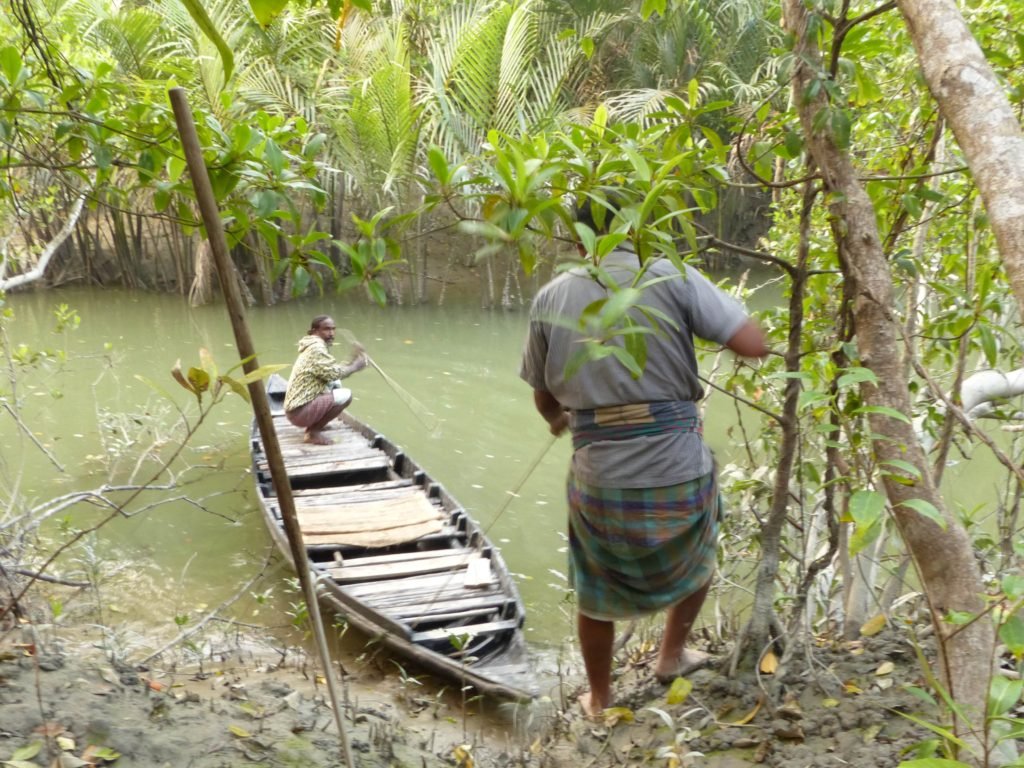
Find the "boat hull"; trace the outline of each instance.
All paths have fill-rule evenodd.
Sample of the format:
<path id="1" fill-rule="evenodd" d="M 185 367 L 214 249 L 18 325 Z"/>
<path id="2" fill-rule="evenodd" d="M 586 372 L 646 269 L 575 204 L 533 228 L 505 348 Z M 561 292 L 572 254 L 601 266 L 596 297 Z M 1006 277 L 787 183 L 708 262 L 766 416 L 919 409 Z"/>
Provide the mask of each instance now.
<path id="1" fill-rule="evenodd" d="M 334 444 L 320 447 L 302 442 L 303 431 L 291 425 L 281 411 L 284 383 L 273 379 L 268 385 L 277 437 L 282 451 L 309 562 L 317 579 L 322 604 L 357 630 L 417 666 L 485 695 L 524 701 L 535 696 L 534 676 L 522 630 L 525 614 L 518 590 L 500 554 L 480 527 L 446 490 L 388 439 L 345 412 L 328 433 Z M 264 521 L 279 550 L 292 562 L 291 554 L 261 437 L 254 423 L 251 438 L 254 476 Z"/>

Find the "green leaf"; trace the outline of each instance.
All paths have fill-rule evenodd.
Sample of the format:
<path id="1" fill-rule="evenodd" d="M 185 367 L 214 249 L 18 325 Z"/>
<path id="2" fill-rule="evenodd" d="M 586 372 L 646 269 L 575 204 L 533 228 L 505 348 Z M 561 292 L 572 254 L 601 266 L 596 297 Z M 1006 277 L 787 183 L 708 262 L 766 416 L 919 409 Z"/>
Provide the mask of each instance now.
<path id="1" fill-rule="evenodd" d="M 916 479 L 920 479 L 921 473 L 919 469 L 914 465 L 907 461 L 899 459 L 892 459 L 882 462 L 882 466 L 891 466 L 901 471 L 910 477 Z"/>
<path id="2" fill-rule="evenodd" d="M 1018 614 L 1011 614 L 999 629 L 998 634 L 1000 641 L 1005 644 L 1010 652 L 1019 659 L 1024 657 L 1024 620 Z"/>
<path id="3" fill-rule="evenodd" d="M 14 86 L 18 84 L 23 67 L 22 57 L 19 51 L 16 47 L 8 45 L 0 49 L 0 71 L 2 71 L 9 85 Z"/>
<path id="4" fill-rule="evenodd" d="M 187 379 L 195 392 L 200 393 L 208 390 L 210 382 L 210 376 L 206 371 L 200 368 L 192 367 L 188 370 Z"/>
<path id="5" fill-rule="evenodd" d="M 905 507 L 915 511 L 919 514 L 930 519 L 944 529 L 946 528 L 946 522 L 937 508 L 927 500 L 919 498 L 913 498 L 900 502 L 899 506 Z"/>
<path id="6" fill-rule="evenodd" d="M 641 15 L 644 20 L 648 19 L 653 13 L 657 13 L 660 15 L 664 15 L 667 0 L 643 0 L 641 7 Z"/>
<path id="7" fill-rule="evenodd" d="M 998 351 L 996 338 L 989 326 L 982 324 L 978 326 L 977 330 L 980 337 L 981 345 L 986 361 L 990 368 L 997 369 L 997 363 Z"/>
<path id="8" fill-rule="evenodd" d="M 370 296 L 379 306 L 385 306 L 387 303 L 387 297 L 385 288 L 379 281 L 371 280 L 367 285 Z"/>
<path id="9" fill-rule="evenodd" d="M 42 742 L 36 741 L 24 747 L 19 748 L 13 753 L 12 758 L 17 761 L 30 760 L 36 756 L 41 750 L 43 746 Z"/>
<path id="10" fill-rule="evenodd" d="M 794 131 L 787 131 L 784 137 L 784 145 L 788 158 L 793 159 L 798 157 L 802 151 L 804 144 L 802 135 Z"/>
<path id="11" fill-rule="evenodd" d="M 919 199 L 913 193 L 906 193 L 901 196 L 901 202 L 903 206 L 912 217 L 916 219 L 922 217 L 923 209 Z"/>
<path id="12" fill-rule="evenodd" d="M 854 492 L 850 498 L 849 505 L 850 515 L 858 527 L 871 525 L 876 523 L 882 518 L 885 508 L 885 496 L 878 491 L 870 490 L 859 490 Z"/>
<path id="13" fill-rule="evenodd" d="M 897 768 L 970 768 L 969 764 L 960 761 L 943 758 L 936 758 L 932 757 L 900 762 Z"/>
<path id="14" fill-rule="evenodd" d="M 963 626 L 968 624 L 975 620 L 976 616 L 972 613 L 967 611 L 956 611 L 950 610 L 944 618 L 945 621 L 955 626 Z"/>
<path id="15" fill-rule="evenodd" d="M 1024 691 L 1024 680 L 1011 680 L 998 675 L 992 677 L 988 698 L 989 708 L 988 717 L 995 717 L 1006 714 L 1016 705 Z"/>
<path id="16" fill-rule="evenodd" d="M 280 177 L 285 169 L 287 162 L 284 154 L 273 140 L 268 138 L 264 150 L 264 156 L 275 175 Z"/>
<path id="17" fill-rule="evenodd" d="M 843 151 L 850 147 L 850 132 L 853 127 L 853 120 L 851 119 L 849 110 L 834 110 L 831 116 L 831 128 L 836 139 L 836 142 Z"/>
<path id="18" fill-rule="evenodd" d="M 829 394 L 824 392 L 809 390 L 800 392 L 798 400 L 798 411 L 801 411 L 811 405 L 830 400 Z"/>
<path id="19" fill-rule="evenodd" d="M 428 162 L 433 173 L 442 187 L 447 186 L 451 180 L 451 174 L 447 159 L 441 149 L 433 145 L 428 151 Z"/>
<path id="20" fill-rule="evenodd" d="M 218 381 L 229 386 L 229 388 L 245 400 L 247 403 L 251 402 L 249 393 L 246 387 L 242 385 L 239 381 L 227 375 L 223 375 L 218 378 Z"/>
<path id="21" fill-rule="evenodd" d="M 895 409 L 885 406 L 873 406 L 869 405 L 856 409 L 855 413 L 862 414 L 876 414 L 886 416 L 903 422 L 907 424 L 911 424 L 911 419 L 905 414 Z"/>
<path id="22" fill-rule="evenodd" d="M 249 0 L 250 6 L 257 21 L 263 27 L 268 26 L 284 9 L 288 5 L 288 0 Z"/>
<path id="23" fill-rule="evenodd" d="M 265 378 L 275 373 L 288 367 L 288 364 L 269 364 L 260 366 L 252 372 L 247 373 L 239 379 L 239 383 L 245 385 Z"/>
<path id="24" fill-rule="evenodd" d="M 612 355 L 630 372 L 634 379 L 638 379 L 642 376 L 643 370 L 635 358 L 626 350 L 617 346 L 608 347 Z"/>
<path id="25" fill-rule="evenodd" d="M 231 79 L 234 67 L 234 57 L 231 49 L 221 36 L 199 0 L 181 0 L 189 14 L 202 32 L 216 47 L 220 55 L 223 65 L 225 82 Z"/>
<path id="26" fill-rule="evenodd" d="M 878 383 L 878 379 L 875 373 L 871 369 L 862 367 L 848 368 L 845 373 L 838 378 L 836 386 L 840 389 L 846 388 L 864 382 Z"/>

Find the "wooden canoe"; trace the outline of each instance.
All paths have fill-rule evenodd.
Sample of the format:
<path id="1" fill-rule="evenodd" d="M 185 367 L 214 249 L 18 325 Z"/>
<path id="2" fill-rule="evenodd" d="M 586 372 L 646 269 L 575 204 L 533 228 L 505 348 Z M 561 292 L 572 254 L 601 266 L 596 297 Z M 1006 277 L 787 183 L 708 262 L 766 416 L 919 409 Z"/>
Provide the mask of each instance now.
<path id="1" fill-rule="evenodd" d="M 306 552 L 321 586 L 322 603 L 361 632 L 381 642 L 395 654 L 462 686 L 469 686 L 486 695 L 519 700 L 532 698 L 535 686 L 522 631 L 525 608 L 501 555 L 479 526 L 454 498 L 396 445 L 345 412 L 327 433 L 334 445 L 316 446 L 303 443 L 303 431 L 287 422 L 282 406 L 286 382 L 275 374 L 267 384 L 275 428 L 293 492 Z M 261 439 L 254 422 L 251 437 L 254 477 L 265 521 L 280 551 L 292 561 Z"/>

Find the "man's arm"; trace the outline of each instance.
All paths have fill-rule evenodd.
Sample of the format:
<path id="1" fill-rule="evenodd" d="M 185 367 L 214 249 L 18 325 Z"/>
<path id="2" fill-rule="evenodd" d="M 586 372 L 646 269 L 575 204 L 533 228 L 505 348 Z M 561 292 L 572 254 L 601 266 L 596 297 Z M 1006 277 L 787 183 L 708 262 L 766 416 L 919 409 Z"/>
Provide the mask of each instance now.
<path id="1" fill-rule="evenodd" d="M 536 409 L 548 423 L 551 434 L 559 437 L 568 427 L 568 415 L 559 401 L 549 391 L 534 389 L 534 401 Z"/>
<path id="2" fill-rule="evenodd" d="M 769 352 L 764 334 L 760 327 L 752 320 L 748 319 L 730 338 L 726 343 L 726 347 L 735 353 L 744 357 L 761 358 L 765 357 Z"/>

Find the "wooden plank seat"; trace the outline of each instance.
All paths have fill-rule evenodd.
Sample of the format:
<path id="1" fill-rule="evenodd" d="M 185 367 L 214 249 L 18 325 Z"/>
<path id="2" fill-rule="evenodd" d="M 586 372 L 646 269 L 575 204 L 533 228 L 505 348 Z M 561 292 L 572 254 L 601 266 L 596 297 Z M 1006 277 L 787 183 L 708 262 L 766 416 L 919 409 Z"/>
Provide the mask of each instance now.
<path id="1" fill-rule="evenodd" d="M 413 632 L 411 636 L 412 641 L 418 643 L 436 641 L 466 635 L 479 636 L 517 629 L 520 623 L 520 619 L 506 619 L 497 621 L 436 629 L 419 632 Z"/>
<path id="2" fill-rule="evenodd" d="M 362 472 L 386 471 L 390 465 L 386 456 L 379 456 L 353 460 L 332 460 L 326 458 L 300 466 L 288 465 L 288 476 L 293 479 L 321 476 L 341 475 Z M 270 472 L 266 462 L 261 461 L 258 465 L 259 471 Z"/>
<path id="3" fill-rule="evenodd" d="M 364 564 L 361 560 L 357 560 L 327 569 L 328 574 L 336 581 L 343 584 L 354 582 L 373 581 L 422 575 L 440 571 L 449 572 L 466 565 L 469 561 L 480 556 L 473 553 L 460 553 L 458 554 L 444 554 L 443 556 L 396 560 L 374 564 Z"/>
<path id="4" fill-rule="evenodd" d="M 348 494 L 381 491 L 387 491 L 395 489 L 412 487 L 416 485 L 413 480 L 406 478 L 393 478 L 388 480 L 375 482 L 349 485 L 334 489 L 329 488 L 297 489 L 293 490 L 293 497 L 298 498 L 312 496 L 321 496 L 336 493 Z"/>
<path id="5" fill-rule="evenodd" d="M 440 514 L 441 503 L 431 499 L 424 494 L 421 488 L 414 486 L 400 486 L 373 490 L 362 490 L 358 489 L 348 490 L 344 488 L 323 488 L 307 489 L 301 496 L 295 495 L 296 504 L 300 506 L 317 506 L 321 507 L 387 500 L 399 500 L 415 495 L 422 495 L 435 506 Z"/>
<path id="6" fill-rule="evenodd" d="M 356 599 L 362 600 L 380 610 L 385 611 L 405 606 L 418 606 L 422 612 L 424 606 L 457 599 L 480 598 L 505 595 L 496 578 L 487 588 L 466 588 L 463 583 L 464 568 L 458 571 L 382 581 L 374 583 L 348 584 L 343 587 L 344 591 Z"/>
<path id="7" fill-rule="evenodd" d="M 466 622 L 472 620 L 481 620 L 487 617 L 494 615 L 494 609 L 481 608 L 455 612 L 434 614 L 423 616 L 416 616 L 408 618 L 404 621 L 414 630 L 418 625 L 442 622 L 449 624 L 456 622 Z"/>
<path id="8" fill-rule="evenodd" d="M 399 564 L 419 560 L 424 560 L 459 555 L 471 556 L 480 551 L 473 548 L 462 547 L 458 548 L 420 549 L 365 556 L 354 556 L 339 565 L 346 567 L 358 566 Z"/>
<path id="9" fill-rule="evenodd" d="M 432 602 L 426 601 L 417 604 L 392 607 L 386 611 L 387 615 L 397 620 L 412 623 L 442 619 L 462 613 L 478 613 L 501 612 L 514 603 L 508 596 L 500 593 L 482 597 L 464 597 Z"/>
<path id="10" fill-rule="evenodd" d="M 441 530 L 445 521 L 444 513 L 418 488 L 405 489 L 402 496 L 342 503 L 320 504 L 315 496 L 296 499 L 297 518 L 304 538 L 309 544 L 344 544 L 379 547 L 394 546 Z"/>
<path id="11" fill-rule="evenodd" d="M 465 536 L 463 532 L 446 522 L 442 522 L 442 526 L 440 530 L 423 534 L 409 541 L 426 544 L 437 543 L 465 543 Z M 366 551 L 368 547 L 355 544 L 335 543 L 328 541 L 317 543 L 305 540 L 307 549 L 320 555 L 338 553 L 344 558 L 353 555 L 357 556 L 361 553 Z M 316 562 L 314 566 L 332 566 L 334 562 Z M 274 513 L 279 519 L 279 513 L 275 508 Z"/>

